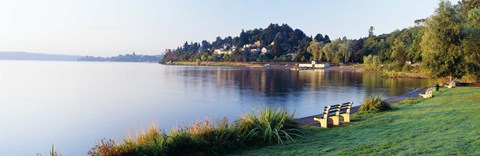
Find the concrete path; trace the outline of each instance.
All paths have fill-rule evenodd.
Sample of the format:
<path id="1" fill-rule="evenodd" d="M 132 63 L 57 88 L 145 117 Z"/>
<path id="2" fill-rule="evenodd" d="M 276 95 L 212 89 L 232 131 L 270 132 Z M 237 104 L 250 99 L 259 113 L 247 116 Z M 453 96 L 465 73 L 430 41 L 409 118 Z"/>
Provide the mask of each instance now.
<path id="1" fill-rule="evenodd" d="M 389 103 L 396 103 L 401 101 L 407 98 L 411 98 L 418 97 L 420 93 L 425 93 L 426 88 L 422 89 L 418 89 L 408 93 L 401 95 L 388 98 L 383 101 L 385 101 Z M 319 122 L 318 121 L 314 121 L 313 118 L 316 117 L 321 116 L 321 114 L 316 114 L 318 115 L 314 115 L 306 117 L 295 119 L 301 124 L 299 125 L 306 126 L 306 125 L 313 126 L 320 126 Z M 351 112 L 352 114 L 357 112 L 359 108 L 359 106 L 354 106 L 356 107 L 352 107 Z M 320 108 L 319 107 L 319 112 L 321 112 L 323 108 L 324 107 Z M 331 121 L 329 121 L 329 124 L 331 124 Z"/>

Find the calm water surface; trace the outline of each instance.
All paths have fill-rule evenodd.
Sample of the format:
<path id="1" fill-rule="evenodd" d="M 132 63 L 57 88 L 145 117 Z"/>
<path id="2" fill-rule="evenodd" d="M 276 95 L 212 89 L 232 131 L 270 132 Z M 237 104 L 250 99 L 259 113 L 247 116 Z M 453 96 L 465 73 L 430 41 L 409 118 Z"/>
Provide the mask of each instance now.
<path id="1" fill-rule="evenodd" d="M 187 123 L 207 117 L 227 117 L 231 119 L 237 118 L 243 113 L 262 106 L 277 106 L 296 111 L 297 118 L 320 113 L 323 106 L 353 100 L 356 106 L 365 96 L 382 94 L 386 97 L 395 96 L 411 91 L 415 88 L 431 85 L 433 82 L 429 80 L 407 79 L 394 79 L 382 78 L 379 74 L 350 71 L 338 71 L 334 70 L 316 71 L 267 70 L 227 67 L 200 67 L 166 66 L 157 64 L 139 63 L 70 62 L 14 61 L 0 61 L 0 154 L 5 155 L 34 155 L 38 152 L 46 156 L 53 143 L 61 155 L 86 155 L 88 150 L 95 145 L 100 138 L 111 138 L 119 140 L 131 133 L 155 125 L 166 128 Z"/>

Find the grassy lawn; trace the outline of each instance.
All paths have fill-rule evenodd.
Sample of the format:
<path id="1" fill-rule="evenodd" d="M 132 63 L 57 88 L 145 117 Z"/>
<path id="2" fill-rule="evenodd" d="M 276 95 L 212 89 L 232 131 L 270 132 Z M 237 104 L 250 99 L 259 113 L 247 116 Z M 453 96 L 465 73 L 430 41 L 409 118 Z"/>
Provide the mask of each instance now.
<path id="1" fill-rule="evenodd" d="M 480 155 L 480 88 L 460 88 L 446 89 L 434 93 L 434 98 L 425 100 L 420 98 L 408 99 L 394 105 L 395 110 L 381 113 L 361 115 L 356 113 L 351 124 L 329 129 L 323 129 L 315 127 L 307 127 L 305 138 L 297 138 L 295 143 L 288 143 L 284 145 L 276 145 L 252 150 L 242 151 L 233 154 L 242 155 L 393 155 Z"/>

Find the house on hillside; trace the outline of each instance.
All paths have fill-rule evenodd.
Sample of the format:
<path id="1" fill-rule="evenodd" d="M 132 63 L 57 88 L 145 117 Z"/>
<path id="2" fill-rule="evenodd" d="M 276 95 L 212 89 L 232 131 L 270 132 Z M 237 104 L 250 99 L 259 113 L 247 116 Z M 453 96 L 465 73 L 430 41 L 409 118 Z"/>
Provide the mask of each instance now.
<path id="1" fill-rule="evenodd" d="M 285 55 L 288 56 L 289 56 L 293 58 L 297 56 L 297 54 L 293 52 L 290 52 Z"/>
<path id="2" fill-rule="evenodd" d="M 263 50 L 259 47 L 257 48 L 251 48 L 250 51 L 252 53 L 257 53 L 262 51 Z"/>
<path id="3" fill-rule="evenodd" d="M 230 50 L 225 50 L 224 48 L 220 48 L 218 49 L 214 49 L 214 54 L 230 54 L 233 52 Z"/>
<path id="4" fill-rule="evenodd" d="M 264 54 L 268 53 L 271 49 L 269 48 L 264 47 L 261 49 L 261 53 Z"/>
<path id="5" fill-rule="evenodd" d="M 425 26 L 426 24 L 426 19 L 418 19 L 414 21 L 416 27 L 417 25 L 417 27 L 420 26 Z"/>
<path id="6" fill-rule="evenodd" d="M 252 44 L 247 44 L 243 45 L 244 50 L 246 48 L 251 48 L 252 46 Z"/>

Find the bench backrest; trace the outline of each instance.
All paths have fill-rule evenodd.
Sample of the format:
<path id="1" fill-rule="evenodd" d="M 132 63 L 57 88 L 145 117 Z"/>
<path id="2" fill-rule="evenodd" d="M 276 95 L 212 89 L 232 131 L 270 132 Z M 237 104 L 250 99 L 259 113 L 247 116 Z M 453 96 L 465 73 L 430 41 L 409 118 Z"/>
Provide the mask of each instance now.
<path id="1" fill-rule="evenodd" d="M 456 83 L 453 81 L 452 80 L 449 84 L 450 87 L 452 87 L 456 86 Z"/>
<path id="2" fill-rule="evenodd" d="M 350 113 L 350 110 L 353 104 L 353 102 L 346 102 L 348 103 L 344 103 L 340 104 L 340 108 L 338 112 L 338 114 L 345 113 Z"/>
<path id="3" fill-rule="evenodd" d="M 432 94 L 433 92 L 433 87 L 429 88 L 425 91 L 425 94 Z"/>
<path id="4" fill-rule="evenodd" d="M 348 103 L 337 104 L 329 106 L 325 106 L 324 109 L 323 114 L 324 118 L 326 118 L 330 116 L 337 116 L 341 113 L 350 113 L 350 110 L 353 104 L 353 102 L 346 102 Z"/>
<path id="5" fill-rule="evenodd" d="M 324 107 L 323 116 L 326 117 L 331 116 L 335 116 L 336 114 L 340 109 L 340 105 L 338 104 L 335 105 L 327 106 Z"/>

